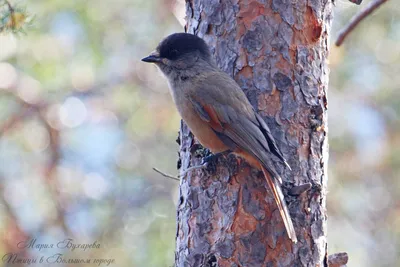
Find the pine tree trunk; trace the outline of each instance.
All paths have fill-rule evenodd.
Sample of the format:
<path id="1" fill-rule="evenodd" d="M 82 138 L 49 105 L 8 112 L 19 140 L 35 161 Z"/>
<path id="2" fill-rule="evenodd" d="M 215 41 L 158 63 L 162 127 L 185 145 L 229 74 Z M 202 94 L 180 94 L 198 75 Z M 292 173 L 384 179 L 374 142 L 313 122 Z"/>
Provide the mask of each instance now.
<path id="1" fill-rule="evenodd" d="M 328 54 L 328 39 L 332 14 L 332 4 L 330 0 L 291 1 L 287 0 L 186 0 L 187 30 L 205 39 L 210 46 L 219 66 L 233 77 L 245 92 L 251 103 L 268 124 L 278 144 L 293 170 L 276 165 L 284 180 L 283 188 L 299 241 L 296 245 L 289 240 L 272 195 L 262 174 L 250 168 L 245 161 L 232 155 L 220 159 L 215 169 L 190 171 L 180 182 L 180 199 L 177 212 L 176 267 L 218 266 L 222 267 L 245 266 L 327 266 L 326 216 L 327 155 L 327 101 L 328 71 L 326 59 Z M 180 133 L 180 161 L 178 165 L 183 170 L 199 164 L 208 151 L 201 148 L 183 122 Z M 311 189 L 301 193 L 302 185 L 311 183 Z"/>

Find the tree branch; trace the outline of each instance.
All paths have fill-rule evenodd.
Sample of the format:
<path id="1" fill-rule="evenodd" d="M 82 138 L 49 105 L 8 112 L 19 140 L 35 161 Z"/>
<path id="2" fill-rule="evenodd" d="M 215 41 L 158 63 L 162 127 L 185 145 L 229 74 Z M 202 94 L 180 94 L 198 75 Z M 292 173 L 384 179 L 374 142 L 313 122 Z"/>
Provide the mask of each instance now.
<path id="1" fill-rule="evenodd" d="M 29 258 L 29 252 L 27 247 L 21 248 L 18 247 L 18 242 L 25 240 L 29 240 L 30 236 L 20 227 L 18 223 L 18 219 L 14 211 L 7 201 L 4 195 L 4 189 L 2 185 L 0 185 L 0 205 L 4 206 L 4 211 L 6 215 L 5 220 L 5 235 L 1 238 L 0 238 L 7 253 L 17 253 L 25 258 Z M 23 263 L 16 263 L 15 267 L 23 267 Z M 4 178 L 0 176 L 0 179 Z"/>
<path id="2" fill-rule="evenodd" d="M 29 110 L 27 109 L 22 109 L 21 111 L 11 116 L 4 124 L 0 125 L 0 137 L 2 136 L 11 129 L 17 124 L 24 120 L 29 114 Z"/>
<path id="3" fill-rule="evenodd" d="M 4 3 L 7 7 L 9 13 L 10 21 L 10 27 L 11 29 L 15 29 L 16 24 L 16 20 L 14 14 L 15 16 L 15 10 L 12 6 L 8 0 L 4 0 Z M 0 32 L 7 28 L 7 24 L 3 25 L 5 26 L 0 27 Z"/>
<path id="4" fill-rule="evenodd" d="M 180 181 L 180 179 L 179 178 L 165 173 L 161 171 L 154 167 L 152 169 L 156 172 L 167 178 L 178 181 Z"/>
<path id="5" fill-rule="evenodd" d="M 158 173 L 167 178 L 175 180 L 180 181 L 180 178 L 184 177 L 185 175 L 191 171 L 201 169 L 205 169 L 208 167 L 208 163 L 205 163 L 203 164 L 190 167 L 185 170 L 177 177 L 167 174 L 161 171 L 154 167 L 153 168 L 154 171 Z"/>
<path id="6" fill-rule="evenodd" d="M 55 202 L 57 213 L 56 221 L 55 222 L 59 224 L 67 235 L 71 235 L 70 231 L 65 223 L 65 218 L 59 195 L 55 177 L 56 173 L 56 168 L 60 159 L 60 142 L 59 131 L 51 126 L 43 114 L 48 107 L 47 103 L 43 102 L 36 104 L 27 103 L 17 95 L 8 91 L 0 91 L 0 93 L 14 99 L 17 103 L 21 105 L 21 111 L 9 118 L 4 124 L 0 126 L 0 137 L 4 135 L 9 131 L 12 130 L 15 125 L 21 122 L 29 115 L 34 114 L 46 129 L 50 137 L 50 159 L 44 170 L 45 185 L 47 186 L 50 193 Z"/>
<path id="7" fill-rule="evenodd" d="M 348 35 L 352 32 L 359 23 L 368 16 L 375 10 L 380 7 L 383 3 L 387 2 L 389 0 L 376 0 L 372 2 L 365 8 L 365 9 L 361 11 L 351 19 L 349 23 L 345 28 L 341 30 L 337 39 L 335 43 L 336 46 L 340 46 Z"/>

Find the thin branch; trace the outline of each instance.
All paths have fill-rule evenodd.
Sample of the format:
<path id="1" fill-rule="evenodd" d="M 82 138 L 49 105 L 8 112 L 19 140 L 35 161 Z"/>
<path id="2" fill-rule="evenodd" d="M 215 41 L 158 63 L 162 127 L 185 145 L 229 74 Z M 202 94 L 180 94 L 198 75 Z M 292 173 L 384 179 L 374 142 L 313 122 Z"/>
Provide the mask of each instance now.
<path id="1" fill-rule="evenodd" d="M 44 174 L 49 191 L 55 201 L 57 216 L 56 220 L 63 229 L 66 234 L 72 236 L 72 234 L 69 230 L 66 224 L 65 215 L 64 209 L 60 199 L 59 187 L 57 183 L 57 177 L 56 179 L 57 171 L 57 167 L 61 157 L 60 149 L 61 147 L 60 136 L 60 132 L 56 129 L 51 126 L 48 121 L 43 114 L 43 110 L 37 108 L 36 112 L 39 120 L 43 125 L 46 129 L 49 134 L 50 142 L 49 146 L 50 148 L 50 159 L 45 169 Z"/>
<path id="2" fill-rule="evenodd" d="M 32 114 L 37 115 L 38 120 L 41 122 L 46 129 L 50 137 L 50 159 L 44 171 L 45 184 L 48 188 L 50 194 L 55 201 L 56 208 L 57 212 L 56 221 L 63 229 L 67 235 L 71 235 L 66 223 L 64 212 L 59 197 L 60 196 L 57 184 L 56 174 L 56 170 L 60 157 L 60 137 L 59 131 L 51 126 L 43 114 L 48 107 L 47 103 L 43 102 L 36 104 L 27 103 L 17 95 L 9 91 L 0 91 L 0 93 L 12 98 L 21 105 L 22 109 L 23 110 L 13 116 L 0 126 L 0 137 L 4 135 L 14 127 L 18 123 L 23 121 L 27 116 Z"/>
<path id="3" fill-rule="evenodd" d="M 8 0 L 4 0 L 4 1 L 8 7 L 8 8 L 10 12 L 14 12 L 14 9 Z"/>
<path id="4" fill-rule="evenodd" d="M 365 9 L 361 11 L 352 18 L 349 23 L 345 28 L 341 30 L 337 39 L 335 43 L 336 46 L 340 46 L 348 35 L 353 31 L 358 24 L 375 10 L 380 7 L 383 3 L 387 2 L 389 0 L 376 0 L 372 2 L 371 2 Z"/>
<path id="5" fill-rule="evenodd" d="M 193 170 L 202 169 L 204 169 L 208 167 L 208 163 L 203 163 L 205 164 L 190 167 L 184 171 L 183 172 L 180 176 L 180 177 L 184 177 L 187 173 Z"/>
<path id="6" fill-rule="evenodd" d="M 207 163 L 203 163 L 205 164 L 190 167 L 182 172 L 179 176 L 173 176 L 165 173 L 161 171 L 154 167 L 152 169 L 156 172 L 167 178 L 175 180 L 180 181 L 180 178 L 184 177 L 188 172 L 199 169 L 204 169 L 208 167 L 208 165 Z"/>
<path id="7" fill-rule="evenodd" d="M 162 176 L 173 180 L 180 181 L 180 179 L 179 178 L 165 173 L 161 171 L 154 167 L 152 169 L 156 172 L 162 175 Z"/>
<path id="8" fill-rule="evenodd" d="M 14 28 L 15 28 L 16 23 L 15 20 L 14 14 L 15 10 L 14 9 L 8 0 L 5 0 L 5 2 L 7 5 L 10 12 L 11 22 L 11 27 Z"/>
<path id="9" fill-rule="evenodd" d="M 15 14 L 15 10 L 12 6 L 8 0 L 4 0 L 4 4 L 3 5 L 5 4 L 6 5 L 10 16 L 11 22 L 11 27 L 9 28 L 14 29 L 16 24 L 16 23 L 14 15 Z M 0 27 L 0 32 L 1 32 L 5 29 L 6 29 L 7 24 L 6 26 L 6 24 L 2 27 Z"/>

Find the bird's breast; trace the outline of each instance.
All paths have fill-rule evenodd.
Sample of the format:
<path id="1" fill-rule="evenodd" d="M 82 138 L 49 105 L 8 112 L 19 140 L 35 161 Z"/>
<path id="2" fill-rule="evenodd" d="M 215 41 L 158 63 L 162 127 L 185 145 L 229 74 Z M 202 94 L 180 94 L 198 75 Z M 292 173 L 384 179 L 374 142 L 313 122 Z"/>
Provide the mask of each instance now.
<path id="1" fill-rule="evenodd" d="M 225 151 L 229 149 L 220 139 L 215 133 L 212 129 L 208 122 L 204 121 L 194 109 L 191 102 L 187 99 L 182 101 L 181 99 L 182 103 L 176 103 L 180 114 L 182 118 L 188 126 L 194 135 L 204 147 L 210 149 L 213 153 L 217 153 Z"/>

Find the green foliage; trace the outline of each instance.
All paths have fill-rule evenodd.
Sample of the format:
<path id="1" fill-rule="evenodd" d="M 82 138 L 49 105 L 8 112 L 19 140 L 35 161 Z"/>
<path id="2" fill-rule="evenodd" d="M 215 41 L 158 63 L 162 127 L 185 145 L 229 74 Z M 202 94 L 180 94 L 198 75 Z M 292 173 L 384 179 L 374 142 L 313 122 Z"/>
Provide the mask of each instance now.
<path id="1" fill-rule="evenodd" d="M 13 5 L 7 0 L 0 0 L 0 32 L 11 32 L 16 34 L 21 33 L 25 33 L 25 29 L 26 30 L 32 27 L 34 19 L 34 17 L 29 14 L 26 10 L 26 8 L 18 5 Z"/>

